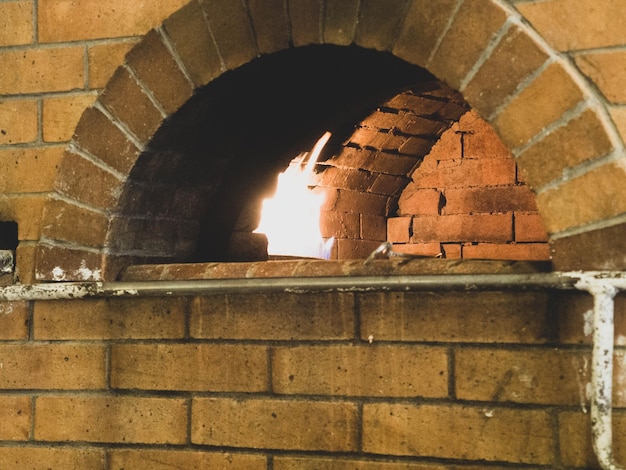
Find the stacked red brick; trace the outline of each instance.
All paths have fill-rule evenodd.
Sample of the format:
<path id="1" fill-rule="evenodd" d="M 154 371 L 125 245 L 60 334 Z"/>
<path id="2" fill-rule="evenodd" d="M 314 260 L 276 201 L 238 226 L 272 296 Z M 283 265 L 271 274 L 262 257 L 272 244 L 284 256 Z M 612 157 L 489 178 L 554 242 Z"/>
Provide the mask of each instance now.
<path id="1" fill-rule="evenodd" d="M 546 231 L 537 210 L 535 196 L 519 176 L 514 159 L 490 126 L 472 111 L 467 113 L 444 134 L 421 164 L 412 175 L 412 180 L 400 196 L 397 216 L 388 219 L 388 238 L 394 245 L 394 250 L 414 254 L 433 255 L 440 253 L 449 258 L 469 258 L 543 260 L 549 257 Z"/>

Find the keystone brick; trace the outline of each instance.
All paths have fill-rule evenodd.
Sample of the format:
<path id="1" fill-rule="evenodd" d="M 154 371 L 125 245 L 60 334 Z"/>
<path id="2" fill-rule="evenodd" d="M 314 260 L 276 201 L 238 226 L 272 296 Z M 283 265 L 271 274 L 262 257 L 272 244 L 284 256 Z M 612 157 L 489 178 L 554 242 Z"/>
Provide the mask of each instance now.
<path id="1" fill-rule="evenodd" d="M 406 11 L 408 0 L 388 0 L 383 3 L 370 0 L 365 0 L 361 5 L 360 14 L 357 23 L 357 28 L 355 40 L 356 44 L 368 48 L 385 51 L 390 50 L 397 37 L 398 30 L 401 26 L 402 16 L 398 13 Z"/>
<path id="2" fill-rule="evenodd" d="M 105 470 L 104 450 L 85 447 L 84 448 L 40 447 L 21 446 L 19 447 L 3 447 L 0 457 L 0 468 L 6 470 L 41 469 L 47 468 L 82 469 Z"/>
<path id="3" fill-rule="evenodd" d="M 21 149 L 12 149 L 0 151 L 0 188 L 0 192 L 4 194 L 11 193 L 37 193 L 50 191 L 53 186 L 63 153 L 63 147 L 48 147 L 40 149 L 35 148 Z"/>
<path id="4" fill-rule="evenodd" d="M 191 78 L 196 88 L 206 84 L 222 72 L 223 67 L 217 47 L 210 33 L 202 11 L 199 2 L 192 1 L 168 18 L 165 23 L 166 32 L 173 42 L 176 50 Z"/>
<path id="5" fill-rule="evenodd" d="M 588 366 L 590 359 L 590 352 L 548 349 L 518 350 L 471 349 L 463 348 L 455 351 L 456 389 L 457 399 L 496 402 L 506 402 L 561 405 L 580 405 L 586 393 L 580 387 L 590 381 L 590 370 Z"/>
<path id="6" fill-rule="evenodd" d="M 105 354 L 104 347 L 96 345 L 38 344 L 12 345 L 0 345 L 0 363 L 2 363 L 2 375 L 0 379 L 0 384 L 3 389 L 56 389 L 61 390 L 96 389 L 105 387 Z"/>
<path id="7" fill-rule="evenodd" d="M 33 27 L 33 1 L 14 1 L 10 2 L 0 3 L 0 44 L 6 46 L 28 44 L 32 43 L 34 38 Z"/>
<path id="8" fill-rule="evenodd" d="M 404 455 L 494 461 L 549 465 L 554 463 L 554 441 L 551 415 L 546 411 L 462 406 L 458 405 L 409 405 L 385 404 L 365 404 L 363 410 L 363 452 L 390 455 Z"/>
<path id="9" fill-rule="evenodd" d="M 43 99 L 43 140 L 46 142 L 66 142 L 70 140 L 78 123 L 81 116 L 85 109 L 92 105 L 96 98 L 95 94 L 81 94 L 50 98 Z"/>
<path id="10" fill-rule="evenodd" d="M 505 144 L 511 149 L 519 147 L 527 143 L 530 139 L 547 126 L 559 119 L 567 111 L 575 107 L 575 105 L 583 99 L 583 95 L 577 84 L 564 68 L 558 62 L 549 66 L 512 100 L 502 112 L 491 122 Z M 534 119 L 527 119 L 531 114 Z"/>
<path id="11" fill-rule="evenodd" d="M 328 43 L 346 46 L 352 44 L 358 19 L 359 6 L 360 2 L 356 0 L 328 0 L 325 6 L 324 31 L 323 36 L 325 43 Z"/>
<path id="12" fill-rule="evenodd" d="M 581 163 L 598 158 L 611 152 L 612 145 L 604 127 L 598 115 L 593 110 L 586 110 L 582 114 L 555 130 L 519 155 L 517 160 L 526 180 L 534 187 L 538 188 L 562 176 L 564 171 Z"/>
<path id="13" fill-rule="evenodd" d="M 187 469 L 201 469 L 266 470 L 267 466 L 266 458 L 262 455 L 219 452 L 165 450 L 151 450 L 147 449 L 135 450 L 114 449 L 109 451 L 109 466 L 110 470 L 136 469 L 147 468 L 151 470 L 170 470 L 177 467 Z"/>
<path id="14" fill-rule="evenodd" d="M 191 440 L 195 444 L 217 446 L 255 448 L 268 448 L 288 450 L 310 450 L 351 452 L 357 449 L 357 406 L 350 403 L 297 400 L 255 399 L 195 398 L 192 404 Z"/>
<path id="15" fill-rule="evenodd" d="M 2 422 L 0 429 L 0 439 L 7 441 L 28 441 L 31 425 L 32 416 L 31 411 L 31 399 L 27 396 L 3 396 L 3 400 L 0 404 L 0 418 Z M 3 465 L 2 468 L 8 468 Z M 2 459 L 0 456 L 0 463 Z"/>
<path id="16" fill-rule="evenodd" d="M 24 340 L 28 338 L 28 327 L 29 305 L 26 301 L 5 301 L 0 303 L 0 340 Z"/>
<path id="17" fill-rule="evenodd" d="M 0 51 L 0 63 L 11 64 L 11 67 L 3 67 L 0 73 L 0 95 L 11 94 L 66 91 L 84 88 L 84 47 L 55 47 L 40 49 L 12 50 Z"/>
<path id="18" fill-rule="evenodd" d="M 354 299 L 352 294 L 333 295 L 329 294 L 282 294 L 230 295 L 221 298 L 199 297 L 194 300 L 190 322 L 190 335 L 195 338 L 266 339 L 278 340 L 287 339 L 309 340 L 314 339 L 349 339 L 354 337 Z"/>
<path id="19" fill-rule="evenodd" d="M 72 300 L 38 301 L 34 302 L 34 337 L 39 340 L 56 340 L 79 339 L 85 340 L 108 339 L 175 339 L 184 337 L 184 318 L 188 300 L 183 297 L 166 298 L 102 299 L 83 299 L 79 304 Z"/>
<path id="20" fill-rule="evenodd" d="M 32 142 L 36 140 L 38 135 L 38 106 L 36 100 L 11 100 L 9 101 L 0 101 L 0 145 L 24 143 Z M 0 3 L 0 10 L 3 5 L 8 5 L 5 3 Z"/>
<path id="21" fill-rule="evenodd" d="M 248 0 L 247 4 L 256 35 L 256 40 L 259 53 L 264 54 L 285 49 L 289 46 L 289 22 L 286 9 L 286 3 L 282 0 Z"/>
<path id="22" fill-rule="evenodd" d="M 39 40 L 43 42 L 61 42 L 143 35 L 151 28 L 158 26 L 168 16 L 186 4 L 188 0 L 176 0 L 165 2 L 157 0 L 148 0 L 143 2 L 130 4 L 123 0 L 111 0 L 95 5 L 90 3 L 76 2 L 69 4 L 62 0 L 46 0 L 39 5 L 38 12 Z"/>
<path id="23" fill-rule="evenodd" d="M 203 1 L 201 4 L 210 25 L 211 31 L 227 69 L 234 69 L 248 62 L 259 55 L 258 53 L 255 40 L 252 34 L 251 26 L 243 2 Z"/>
<path id="24" fill-rule="evenodd" d="M 111 387 L 123 389 L 204 391 L 255 392 L 267 391 L 268 386 L 268 368 L 266 346 L 212 345 L 207 344 L 185 345 L 149 344 L 151 345 L 114 345 L 111 354 Z"/>
<path id="25" fill-rule="evenodd" d="M 186 442 L 186 435 L 188 407 L 184 399 L 132 397 L 90 396 L 65 396 L 41 396 L 36 399 L 36 419 L 34 433 L 35 440 L 45 441 L 68 441 L 152 444 L 182 444 Z"/>
<path id="26" fill-rule="evenodd" d="M 512 293 L 484 292 L 479 294 L 471 293 L 399 293 L 394 295 L 384 294 L 363 294 L 359 296 L 359 306 L 361 317 L 361 339 L 366 340 L 371 334 L 375 341 L 418 341 L 441 342 L 508 343 L 545 343 L 551 336 L 550 297 L 544 293 Z"/>
<path id="27" fill-rule="evenodd" d="M 143 83 L 151 91 L 155 98 L 162 106 L 167 114 L 172 114 L 190 98 L 193 91 L 192 87 L 165 45 L 158 32 L 153 30 L 146 35 L 142 41 L 129 52 L 126 58 L 128 63 Z"/>
<path id="28" fill-rule="evenodd" d="M 454 88 L 458 88 L 463 79 L 477 61 L 497 32 L 502 26 L 506 19 L 506 13 L 494 2 L 470 2 L 462 4 L 454 19 L 454 20 L 429 64 L 429 70 Z"/>
<path id="29" fill-rule="evenodd" d="M 272 373 L 273 391 L 280 394 L 331 395 L 347 396 L 426 397 L 444 397 L 448 395 L 447 352 L 442 348 L 415 346 L 379 346 L 374 344 L 361 346 L 305 346 L 289 348 L 275 348 L 272 357 Z"/>
<path id="30" fill-rule="evenodd" d="M 130 49 L 137 43 L 136 39 L 120 42 L 96 44 L 88 48 L 88 54 L 89 74 L 88 79 L 90 88 L 104 88 L 109 79 L 117 68 L 124 62 L 124 58 Z"/>
<path id="31" fill-rule="evenodd" d="M 512 240 L 512 214 L 477 214 L 473 215 L 423 216 L 413 218 L 411 242 L 430 242 L 479 241 L 504 242 Z"/>
<path id="32" fill-rule="evenodd" d="M 297 47 L 312 44 L 317 44 L 322 43 L 320 23 L 322 19 L 322 4 L 316 0 L 287 0 L 287 4 L 290 20 L 291 30 L 293 45 Z"/>

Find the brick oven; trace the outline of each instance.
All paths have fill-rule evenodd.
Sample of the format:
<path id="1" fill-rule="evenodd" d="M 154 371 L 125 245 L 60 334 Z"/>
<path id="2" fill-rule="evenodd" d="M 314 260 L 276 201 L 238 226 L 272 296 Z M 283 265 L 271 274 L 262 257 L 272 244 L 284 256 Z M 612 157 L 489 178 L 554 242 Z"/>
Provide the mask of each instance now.
<path id="1" fill-rule="evenodd" d="M 589 82 L 575 65 L 583 52 L 562 52 L 570 41 L 551 39 L 541 17 L 562 18 L 558 1 L 544 2 L 557 10 L 536 14 L 543 2 L 393 0 L 389 1 L 194 0 L 163 10 L 108 3 L 95 13 L 82 1 L 21 1 L 0 3 L 32 26 L 32 45 L 25 33 L 10 36 L 3 58 L 29 57 L 34 73 L 25 65 L 19 81 L 9 72 L 0 72 L 0 93 L 25 116 L 34 104 L 36 132 L 6 126 L 15 154 L 3 164 L 6 195 L 0 198 L 0 248 L 15 254 L 15 270 L 0 276 L 0 468 L 109 469 L 203 468 L 264 470 L 598 468 L 598 454 L 626 462 L 625 368 L 626 296 L 614 291 L 613 390 L 609 399 L 610 448 L 592 449 L 592 388 L 597 386 L 594 297 L 562 271 L 603 270 L 593 281 L 620 280 L 624 265 L 623 125 L 603 94 L 605 81 Z M 330 260 L 302 259 L 270 260 L 256 233 L 261 200 L 273 190 L 276 176 L 301 152 L 308 151 L 326 130 L 333 134 L 316 168 L 313 190 L 326 197 L 320 222 L 324 238 L 335 238 Z M 40 59 L 52 50 L 64 68 L 67 84 L 50 68 L 38 74 Z M 391 242 L 394 257 L 366 260 L 382 242 Z M 79 109 L 71 119 L 63 99 Z M 7 108 L 0 100 L 0 125 Z M 72 129 L 61 133 L 51 121 Z"/>

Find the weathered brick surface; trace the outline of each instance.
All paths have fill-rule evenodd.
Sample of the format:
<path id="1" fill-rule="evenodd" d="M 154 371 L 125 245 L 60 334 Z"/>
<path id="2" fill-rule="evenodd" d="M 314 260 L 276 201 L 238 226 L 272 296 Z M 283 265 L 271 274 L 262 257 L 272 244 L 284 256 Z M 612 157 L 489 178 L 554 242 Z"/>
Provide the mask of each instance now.
<path id="1" fill-rule="evenodd" d="M 0 102 L 0 145 L 15 144 L 32 142 L 36 140 L 38 135 L 38 109 L 37 100 L 13 100 Z M 0 4 L 0 9 L 4 4 Z"/>
<path id="2" fill-rule="evenodd" d="M 69 4 L 61 0 L 44 0 L 38 7 L 39 40 L 43 42 L 60 42 L 139 35 L 145 34 L 150 28 L 157 26 L 172 13 L 187 3 L 188 0 L 176 0 L 164 3 L 157 0 L 151 0 L 131 5 L 122 0 L 112 0 L 95 6 L 88 2 L 77 2 Z"/>
<path id="3" fill-rule="evenodd" d="M 105 387 L 105 352 L 104 347 L 97 345 L 55 344 L 5 344 L 0 346 L 0 363 L 2 363 L 2 375 L 0 379 L 0 386 L 4 389 L 10 390 L 21 389 L 56 389 L 60 390 L 99 389 Z"/>
<path id="4" fill-rule="evenodd" d="M 2 422 L 2 426 L 0 426 L 0 439 L 7 441 L 24 441 L 28 439 L 31 427 L 32 417 L 31 398 L 27 396 L 3 396 L 3 400 L 0 404 L 0 418 Z M 2 461 L 0 456 L 0 462 Z"/>
<path id="5" fill-rule="evenodd" d="M 27 468 L 38 469 L 45 469 L 52 468 L 105 470 L 105 450 L 87 447 L 77 448 L 23 446 L 19 447 L 4 447 L 0 453 L 0 467 L 7 470 L 22 470 Z"/>
<path id="6" fill-rule="evenodd" d="M 471 2 L 462 4 L 450 27 L 429 64 L 429 70 L 437 76 L 445 80 L 450 86 L 457 88 L 465 76 L 471 69 L 492 39 L 505 22 L 506 14 L 495 2 Z"/>
<path id="7" fill-rule="evenodd" d="M 109 222 L 107 217 L 101 213 L 93 211 L 87 210 L 79 206 L 70 204 L 64 201 L 57 199 L 49 199 L 45 207 L 42 221 L 43 227 L 42 231 L 44 235 L 53 239 L 79 243 L 79 245 L 97 247 L 101 245 L 107 233 Z M 71 231 L 67 231 L 67 227 L 71 227 Z"/>
<path id="8" fill-rule="evenodd" d="M 0 50 L 0 62 L 13 65 L 9 67 L 3 67 L 0 73 L 0 94 L 15 94 L 66 91 L 84 87 L 84 48 L 75 46 L 38 49 L 14 50 Z"/>
<path id="9" fill-rule="evenodd" d="M 286 3 L 281 0 L 248 0 L 247 4 L 249 12 L 256 35 L 256 42 L 260 54 L 268 53 L 283 49 L 288 46 L 290 37 L 289 30 L 289 21 L 286 9 Z"/>
<path id="10" fill-rule="evenodd" d="M 412 222 L 412 217 L 394 217 L 387 219 L 387 241 L 394 243 L 405 243 L 409 242 L 410 238 L 410 234 Z"/>
<path id="11" fill-rule="evenodd" d="M 81 301 L 80 309 L 72 300 L 38 301 L 34 303 L 34 337 L 39 340 L 72 340 L 119 339 L 175 339 L 184 337 L 185 311 L 189 302 L 185 297 L 163 298 L 127 299 L 86 299 Z"/>
<path id="12" fill-rule="evenodd" d="M 471 215 L 461 214 L 463 215 L 433 216 L 425 216 L 415 217 L 413 220 L 411 241 L 418 242 L 424 242 L 439 241 L 443 242 L 472 240 L 477 241 L 495 241 L 504 242 L 512 240 L 512 231 L 511 214 L 481 214 Z"/>
<path id="13" fill-rule="evenodd" d="M 493 212 L 509 212 L 514 210 L 529 211 L 537 210 L 535 196 L 527 186 L 490 186 L 479 188 L 456 188 L 446 189 L 444 193 L 445 199 L 445 206 L 443 210 L 444 214 L 492 213 Z"/>
<path id="14" fill-rule="evenodd" d="M 414 181 L 418 187 L 427 188 L 450 186 L 466 186 L 503 185 L 515 183 L 515 161 L 511 160 L 488 158 L 490 159 L 472 159 L 464 160 L 460 165 L 458 161 L 449 163 L 444 161 L 437 162 L 433 165 L 422 165 L 413 176 Z"/>
<path id="15" fill-rule="evenodd" d="M 356 0 L 330 0 L 326 2 L 325 8 L 324 27 L 323 38 L 325 43 L 329 43 L 341 45 L 349 45 L 353 40 L 358 19 L 359 7 L 359 2 Z"/>
<path id="16" fill-rule="evenodd" d="M 281 294 L 259 294 L 254 296 L 238 295 L 230 295 L 226 297 L 200 297 L 195 299 L 190 320 L 190 333 L 192 337 L 201 338 L 264 339 L 349 339 L 354 337 L 354 315 L 353 311 L 354 299 L 351 294 L 337 295 L 323 294 L 311 295 Z"/>
<path id="17" fill-rule="evenodd" d="M 512 149 L 522 146 L 545 127 L 556 121 L 567 111 L 573 108 L 583 97 L 581 90 L 560 64 L 554 63 L 549 66 L 513 99 L 496 117 L 492 123 L 505 144 Z M 528 115 L 533 115 L 534 119 L 528 119 Z"/>
<path id="18" fill-rule="evenodd" d="M 369 453 L 399 455 L 418 455 L 422 456 L 551 465 L 555 462 L 554 450 L 555 440 L 552 430 L 550 414 L 542 410 L 514 410 L 496 407 L 449 405 L 384 404 L 366 404 L 363 408 L 363 450 Z"/>
<path id="19" fill-rule="evenodd" d="M 5 301 L 0 303 L 0 340 L 23 340 L 28 338 L 28 328 L 29 306 L 26 301 Z"/>
<path id="20" fill-rule="evenodd" d="M 366 340 L 371 334 L 375 340 L 406 341 L 430 341 L 490 343 L 543 343 L 553 335 L 550 325 L 550 298 L 545 294 L 540 295 L 531 293 L 522 294 L 490 293 L 485 292 L 480 294 L 464 293 L 424 293 L 364 294 L 359 296 L 361 339 Z"/>
<path id="21" fill-rule="evenodd" d="M 220 73 L 223 67 L 217 47 L 210 33 L 208 24 L 205 20 L 202 10 L 198 2 L 192 1 L 172 15 L 164 24 L 168 35 L 172 40 L 177 53 L 180 57 L 195 86 L 199 87 L 206 84 Z"/>
<path id="22" fill-rule="evenodd" d="M 233 447 L 254 448 L 269 448 L 290 450 L 355 451 L 357 447 L 357 406 L 352 403 L 319 401 L 260 399 L 197 398 L 192 403 L 191 439 L 193 443 L 198 444 Z"/>
<path id="23" fill-rule="evenodd" d="M 442 348 L 431 348 L 419 346 L 380 346 L 373 344 L 361 346 L 333 346 L 282 348 L 276 348 L 272 354 L 272 379 L 273 389 L 275 393 L 296 395 L 300 394 L 354 396 L 444 397 L 448 395 L 447 351 Z"/>
<path id="24" fill-rule="evenodd" d="M 48 395 L 37 397 L 35 407 L 37 419 L 34 428 L 34 438 L 43 441 L 67 441 L 158 444 L 181 444 L 186 442 L 186 436 L 188 405 L 184 399 L 139 397 L 85 396 L 64 395 L 60 396 Z"/>
<path id="25" fill-rule="evenodd" d="M 374 240 L 385 241 L 387 238 L 387 232 L 386 217 L 380 215 L 360 214 L 360 224 L 361 228 L 360 233 L 360 238 L 366 240 Z"/>
<path id="26" fill-rule="evenodd" d="M 70 140 L 82 114 L 86 108 L 92 105 L 96 98 L 93 93 L 86 94 L 52 97 L 44 99 L 42 111 L 43 115 L 43 140 L 46 142 L 66 142 Z"/>
<path id="27" fill-rule="evenodd" d="M 416 183 L 409 183 L 400 197 L 398 204 L 398 215 L 435 215 L 439 214 L 443 201 L 441 192 L 435 189 L 416 189 Z"/>
<path id="28" fill-rule="evenodd" d="M 622 51 L 618 50 L 608 52 L 604 51 L 601 53 L 590 53 L 578 56 L 576 59 L 576 63 L 583 73 L 599 86 L 600 90 L 607 100 L 613 103 L 626 104 L 626 93 L 624 89 L 626 81 L 619 64 L 626 60 L 626 54 Z"/>
<path id="29" fill-rule="evenodd" d="M 44 244 L 39 244 L 36 248 L 36 263 L 35 276 L 38 281 L 102 281 L 102 254 L 98 251 L 92 249 L 76 248 L 70 248 L 62 246 L 52 246 Z M 64 259 L 63 267 L 59 266 L 58 259 Z"/>
<path id="30" fill-rule="evenodd" d="M 224 452 L 187 451 L 171 450 L 119 450 L 110 451 L 108 461 L 110 470 L 138 469 L 147 468 L 154 470 L 169 470 L 177 467 L 192 470 L 196 470 L 212 468 L 239 470 L 266 470 L 267 466 L 266 457 L 262 455 L 252 454 L 239 454 Z"/>
<path id="31" fill-rule="evenodd" d="M 114 345 L 111 354 L 111 387 L 125 389 L 162 390 L 190 390 L 210 392 L 218 391 L 239 392 L 259 392 L 268 390 L 268 366 L 266 346 L 212 345 L 207 344 L 187 345 L 135 345 Z"/>
<path id="32" fill-rule="evenodd" d="M 358 19 L 355 40 L 356 43 L 361 46 L 378 50 L 389 50 L 393 45 L 397 36 L 401 23 L 402 17 L 397 13 L 406 10 L 408 0 L 388 0 L 384 3 L 371 0 L 366 0 L 361 3 L 360 14 Z"/>

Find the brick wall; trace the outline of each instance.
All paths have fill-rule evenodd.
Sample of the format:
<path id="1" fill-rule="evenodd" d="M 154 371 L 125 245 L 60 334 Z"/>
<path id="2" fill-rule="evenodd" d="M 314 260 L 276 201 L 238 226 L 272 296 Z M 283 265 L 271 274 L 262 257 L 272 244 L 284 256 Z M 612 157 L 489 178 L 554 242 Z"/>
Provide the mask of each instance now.
<path id="1" fill-rule="evenodd" d="M 367 293 L 253 294 L 155 298 L 124 298 L 2 303 L 0 353 L 2 400 L 0 407 L 0 467 L 8 470 L 30 468 L 125 470 L 151 468 L 314 469 L 414 469 L 517 468 L 596 468 L 590 441 L 590 426 L 585 386 L 590 379 L 590 343 L 584 332 L 592 300 L 583 293 L 426 293 L 371 292 Z M 617 298 L 616 384 L 621 384 L 625 369 L 626 298 Z M 626 432 L 626 396 L 618 385 L 613 396 L 617 460 L 626 460 L 626 450 L 619 436 Z"/>

